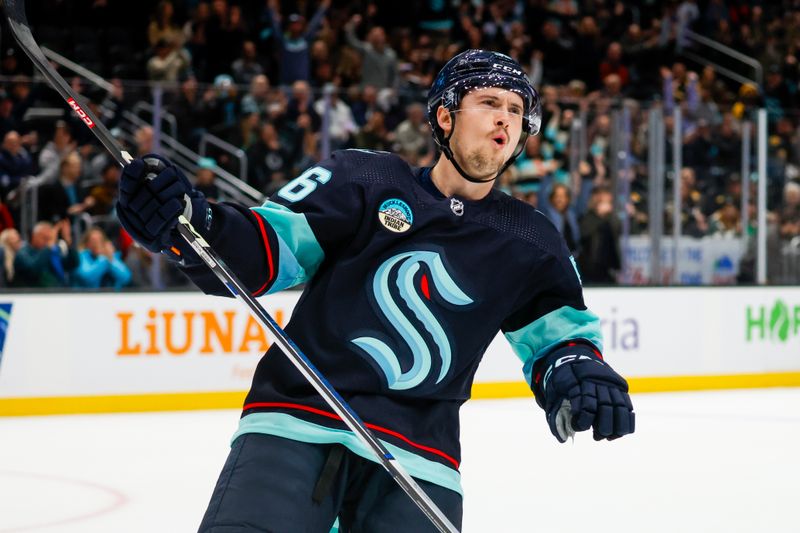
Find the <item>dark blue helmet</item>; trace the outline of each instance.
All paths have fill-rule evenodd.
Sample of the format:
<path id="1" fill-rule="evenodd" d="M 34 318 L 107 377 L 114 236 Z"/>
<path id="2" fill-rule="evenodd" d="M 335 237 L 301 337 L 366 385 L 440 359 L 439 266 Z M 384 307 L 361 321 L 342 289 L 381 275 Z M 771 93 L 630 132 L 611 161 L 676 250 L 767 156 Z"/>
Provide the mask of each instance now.
<path id="1" fill-rule="evenodd" d="M 445 64 L 434 81 L 428 95 L 428 119 L 436 139 L 441 144 L 443 133 L 436 120 L 436 111 L 440 105 L 451 111 L 457 109 L 465 93 L 471 89 L 485 87 L 498 87 L 507 89 L 521 95 L 524 105 L 522 132 L 535 136 L 539 131 L 541 124 L 541 111 L 540 98 L 520 65 L 512 58 L 504 54 L 485 50 L 473 49 L 458 54 Z"/>

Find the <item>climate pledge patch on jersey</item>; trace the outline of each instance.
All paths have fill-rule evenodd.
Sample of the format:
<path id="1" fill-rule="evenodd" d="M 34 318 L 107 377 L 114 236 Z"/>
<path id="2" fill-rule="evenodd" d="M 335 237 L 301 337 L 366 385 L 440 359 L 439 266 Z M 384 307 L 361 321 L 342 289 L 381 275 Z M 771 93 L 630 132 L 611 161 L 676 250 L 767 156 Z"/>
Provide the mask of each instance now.
<path id="1" fill-rule="evenodd" d="M 393 198 L 385 201 L 380 206 L 378 215 L 381 222 L 387 229 L 399 233 L 407 231 L 411 226 L 413 222 L 413 215 L 409 206 L 402 200 Z"/>

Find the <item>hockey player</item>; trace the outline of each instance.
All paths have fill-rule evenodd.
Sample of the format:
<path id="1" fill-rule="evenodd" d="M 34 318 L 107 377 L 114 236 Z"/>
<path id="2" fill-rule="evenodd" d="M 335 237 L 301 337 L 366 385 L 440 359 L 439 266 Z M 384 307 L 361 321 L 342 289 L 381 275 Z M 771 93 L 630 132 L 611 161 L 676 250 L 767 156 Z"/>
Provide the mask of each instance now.
<path id="1" fill-rule="evenodd" d="M 174 231 L 178 215 L 183 213 L 256 296 L 304 283 L 306 287 L 285 330 L 447 516 L 460 529 L 462 510 L 458 411 L 469 397 L 473 377 L 483 354 L 499 330 L 503 332 L 522 362 L 522 369 L 555 437 L 563 443 L 576 431 L 592 429 L 595 440 L 612 439 L 634 432 L 634 416 L 626 381 L 603 360 L 599 319 L 584 306 L 579 274 L 560 234 L 541 213 L 493 188 L 494 181 L 522 151 L 527 136 L 537 134 L 541 120 L 539 98 L 519 65 L 507 55 L 472 49 L 451 59 L 437 76 L 428 96 L 429 121 L 442 154 L 433 168 L 412 168 L 392 153 L 340 150 L 286 185 L 262 206 L 251 208 L 228 203 L 210 204 L 171 163 L 152 155 L 133 162 L 123 171 L 118 212 L 124 226 L 145 248 L 171 256 L 206 294 L 229 295 L 227 290 Z M 204 532 L 263 531 L 286 532 L 327 532 L 338 515 L 342 532 L 435 531 L 434 527 L 273 344 L 258 365 L 230 451 L 200 528 Z"/>

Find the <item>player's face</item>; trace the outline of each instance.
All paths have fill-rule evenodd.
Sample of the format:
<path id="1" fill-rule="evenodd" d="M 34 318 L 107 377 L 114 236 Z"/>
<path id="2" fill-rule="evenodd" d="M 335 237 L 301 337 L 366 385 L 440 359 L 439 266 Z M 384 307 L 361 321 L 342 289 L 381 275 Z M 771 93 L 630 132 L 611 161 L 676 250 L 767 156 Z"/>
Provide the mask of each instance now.
<path id="1" fill-rule="evenodd" d="M 480 88 L 467 93 L 463 98 L 457 115 L 455 132 L 451 138 L 450 144 L 458 160 L 468 174 L 478 178 L 494 177 L 512 155 L 518 144 L 522 130 L 523 100 L 519 94 L 502 88 Z"/>

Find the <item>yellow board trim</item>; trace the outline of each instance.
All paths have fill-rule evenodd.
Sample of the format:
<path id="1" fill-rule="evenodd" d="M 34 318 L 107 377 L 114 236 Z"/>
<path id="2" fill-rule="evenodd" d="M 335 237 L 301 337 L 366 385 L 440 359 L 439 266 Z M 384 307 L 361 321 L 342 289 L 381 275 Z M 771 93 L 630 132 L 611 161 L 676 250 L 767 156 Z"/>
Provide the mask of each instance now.
<path id="1" fill-rule="evenodd" d="M 220 409 L 237 409 L 242 407 L 246 394 L 244 390 L 223 392 L 208 392 L 91 396 L 15 398 L 0 398 L 0 416 L 21 416 L 44 415 L 195 410 Z M 800 387 L 800 372 L 779 372 L 773 373 L 717 375 L 638 377 L 628 379 L 631 392 L 638 393 L 763 388 L 774 387 Z M 474 383 L 472 390 L 472 399 L 492 399 L 533 397 L 527 383 L 521 381 L 508 382 Z"/>

